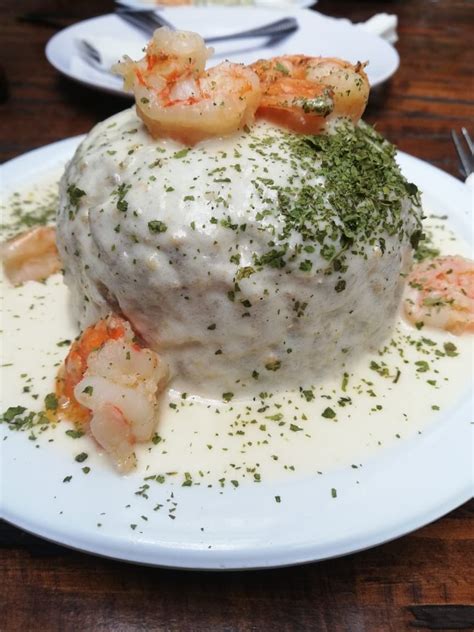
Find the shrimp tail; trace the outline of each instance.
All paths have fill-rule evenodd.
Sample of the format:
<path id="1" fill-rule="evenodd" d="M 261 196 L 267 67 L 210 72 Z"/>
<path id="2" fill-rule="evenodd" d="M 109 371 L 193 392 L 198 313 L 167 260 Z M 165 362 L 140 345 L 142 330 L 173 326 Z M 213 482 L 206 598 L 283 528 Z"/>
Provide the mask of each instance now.
<path id="1" fill-rule="evenodd" d="M 19 234 L 0 245 L 0 257 L 3 261 L 4 272 L 9 280 L 15 286 L 30 280 L 41 281 L 53 274 L 60 271 L 62 266 L 56 244 L 56 232 L 53 226 L 40 226 Z"/>

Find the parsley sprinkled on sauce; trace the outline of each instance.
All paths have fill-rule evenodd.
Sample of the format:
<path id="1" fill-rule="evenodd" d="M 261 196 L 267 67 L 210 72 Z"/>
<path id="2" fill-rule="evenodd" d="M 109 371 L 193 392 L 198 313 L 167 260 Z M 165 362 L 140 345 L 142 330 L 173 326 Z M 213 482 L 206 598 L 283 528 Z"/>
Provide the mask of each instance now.
<path id="1" fill-rule="evenodd" d="M 421 360 L 419 361 L 417 361 L 414 363 L 417 368 L 417 372 L 422 373 L 427 372 L 429 369 L 429 364 L 427 361 Z"/>
<path id="2" fill-rule="evenodd" d="M 167 231 L 167 225 L 163 222 L 159 220 L 153 220 L 149 222 L 148 223 L 148 228 L 151 233 L 163 233 Z"/>
<path id="3" fill-rule="evenodd" d="M 178 159 L 186 157 L 190 150 L 189 148 L 184 148 L 184 149 L 177 151 L 173 156 L 173 158 Z"/>
<path id="4" fill-rule="evenodd" d="M 15 406 L 13 407 L 9 407 L 3 415 L 3 422 L 4 420 L 7 424 L 8 423 L 12 422 L 14 418 L 22 414 L 26 411 L 26 408 L 21 406 Z"/>
<path id="5" fill-rule="evenodd" d="M 269 371 L 277 371 L 281 366 L 281 361 L 279 360 L 273 360 L 271 361 L 270 361 L 265 364 L 265 368 Z"/>
<path id="6" fill-rule="evenodd" d="M 343 291 L 346 287 L 346 282 L 344 279 L 340 279 L 336 284 L 335 287 L 335 291 L 338 292 L 338 293 Z"/>
<path id="7" fill-rule="evenodd" d="M 322 417 L 329 419 L 333 419 L 336 417 L 336 413 L 335 412 L 332 408 L 328 407 L 321 413 L 322 415 Z"/>
<path id="8" fill-rule="evenodd" d="M 247 278 L 248 278 L 253 274 L 255 273 L 255 269 L 251 266 L 245 266 L 247 267 L 239 268 L 238 270 L 235 277 L 237 281 Z"/>
<path id="9" fill-rule="evenodd" d="M 58 401 L 56 395 L 53 393 L 49 393 L 45 398 L 44 402 L 46 410 L 56 411 L 58 407 Z"/>
<path id="10" fill-rule="evenodd" d="M 420 230 L 412 234 L 411 245 L 415 248 L 414 259 L 418 262 L 437 257 L 440 255 L 440 250 L 433 246 L 431 234 Z"/>
<path id="11" fill-rule="evenodd" d="M 307 259 L 300 263 L 299 268 L 300 270 L 305 271 L 310 271 L 312 268 L 313 263 L 309 260 Z"/>
<path id="12" fill-rule="evenodd" d="M 116 208 L 121 212 L 126 213 L 128 209 L 128 203 L 125 199 L 125 197 L 131 188 L 131 184 L 122 183 L 118 187 L 115 193 L 117 197 Z"/>
<path id="13" fill-rule="evenodd" d="M 451 357 L 455 357 L 459 355 L 456 345 L 455 345 L 451 342 L 447 342 L 442 345 L 447 356 Z"/>
<path id="14" fill-rule="evenodd" d="M 341 390 L 344 392 L 346 392 L 348 384 L 349 384 L 349 374 L 346 372 L 344 372 L 341 385 Z"/>
<path id="15" fill-rule="evenodd" d="M 58 347 L 68 347 L 71 345 L 71 341 L 70 339 L 66 339 L 61 341 L 57 343 L 56 343 Z"/>
<path id="16" fill-rule="evenodd" d="M 185 472 L 184 477 L 185 475 L 185 479 L 182 484 L 182 487 L 185 487 L 192 486 L 193 482 L 193 480 L 191 475 L 189 472 Z"/>
<path id="17" fill-rule="evenodd" d="M 8 234 L 3 234 L 2 239 L 12 236 L 22 230 L 51 223 L 55 218 L 57 210 L 58 200 L 57 186 L 51 189 L 51 191 L 47 190 L 43 193 L 41 201 L 39 199 L 31 200 L 31 194 L 27 193 L 23 195 L 16 193 L 12 195 L 8 205 L 10 213 L 4 213 L 2 207 L 2 221 L 0 224 L 0 231 L 8 231 Z M 74 215 L 73 211 L 71 210 L 72 215 Z"/>
<path id="18" fill-rule="evenodd" d="M 85 435 L 84 431 L 78 430 L 68 429 L 70 430 L 66 430 L 65 434 L 71 438 L 73 439 L 77 439 Z"/>
<path id="19" fill-rule="evenodd" d="M 67 187 L 67 192 L 71 206 L 77 210 L 81 198 L 86 195 L 86 192 L 79 188 L 73 184 L 72 184 Z"/>

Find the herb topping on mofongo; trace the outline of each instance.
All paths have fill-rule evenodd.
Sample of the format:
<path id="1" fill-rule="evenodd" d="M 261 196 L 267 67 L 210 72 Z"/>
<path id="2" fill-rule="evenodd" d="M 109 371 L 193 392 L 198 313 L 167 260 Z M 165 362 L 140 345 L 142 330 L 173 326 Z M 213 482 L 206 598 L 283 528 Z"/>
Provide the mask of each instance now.
<path id="1" fill-rule="evenodd" d="M 394 148 L 365 123 L 340 122 L 324 135 L 297 134 L 262 120 L 230 137 L 209 139 L 187 148 L 170 139 L 153 139 L 132 109 L 96 126 L 78 150 L 63 179 L 58 226 L 58 239 L 79 321 L 83 327 L 114 310 L 123 313 L 148 345 L 162 355 L 171 368 L 172 384 L 184 391 L 221 398 L 223 393 L 234 393 L 236 398 L 249 396 L 263 388 L 281 389 L 310 383 L 381 341 L 392 326 L 400 298 L 404 274 L 408 271 L 412 250 L 420 236 L 421 209 L 416 187 L 405 180 L 394 160 Z"/>

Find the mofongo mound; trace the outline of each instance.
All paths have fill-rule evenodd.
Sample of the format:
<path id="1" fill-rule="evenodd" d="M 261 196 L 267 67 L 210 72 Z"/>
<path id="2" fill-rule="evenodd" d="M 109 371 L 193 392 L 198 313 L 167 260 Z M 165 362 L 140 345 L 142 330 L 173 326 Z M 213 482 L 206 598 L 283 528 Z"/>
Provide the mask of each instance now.
<path id="1" fill-rule="evenodd" d="M 149 347 L 159 352 L 169 364 L 175 388 L 203 396 L 220 397 L 229 391 L 243 397 L 268 389 L 281 390 L 310 383 L 380 344 L 394 323 L 412 250 L 420 234 L 421 209 L 416 188 L 402 177 L 394 159 L 394 148 L 366 124 L 341 124 L 325 136 L 298 135 L 262 121 L 230 137 L 210 139 L 189 148 L 169 139 L 153 140 L 132 107 L 97 125 L 80 146 L 62 178 L 57 239 L 80 328 L 113 311 L 124 315 Z"/>

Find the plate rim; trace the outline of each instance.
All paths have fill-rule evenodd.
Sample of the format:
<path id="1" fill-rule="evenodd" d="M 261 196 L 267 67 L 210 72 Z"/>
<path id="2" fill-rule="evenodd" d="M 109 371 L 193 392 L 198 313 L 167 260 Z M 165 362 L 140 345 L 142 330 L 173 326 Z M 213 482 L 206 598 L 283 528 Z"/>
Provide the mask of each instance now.
<path id="1" fill-rule="evenodd" d="M 213 561 L 206 563 L 197 556 L 193 563 L 187 564 L 182 564 L 176 561 L 162 562 L 146 560 L 142 555 L 125 554 L 112 547 L 107 551 L 99 546 L 82 543 L 80 539 L 62 537 L 61 535 L 56 536 L 46 529 L 39 529 L 27 521 L 17 517 L 13 514 L 2 514 L 1 518 L 10 525 L 18 528 L 34 536 L 75 551 L 117 561 L 158 568 L 192 571 L 256 571 L 269 569 L 284 568 L 334 559 L 362 552 L 391 542 L 408 535 L 441 519 L 451 512 L 473 499 L 470 490 L 466 488 L 464 493 L 460 492 L 458 496 L 450 502 L 442 503 L 423 516 L 411 522 L 408 527 L 400 525 L 386 532 L 382 540 L 373 534 L 356 548 L 348 544 L 338 552 L 333 552 L 315 557 L 311 553 L 289 560 L 269 562 L 263 560 L 259 563 L 251 563 L 244 565 L 240 562 L 234 563 Z M 165 549 L 162 553 L 169 550 Z"/>

